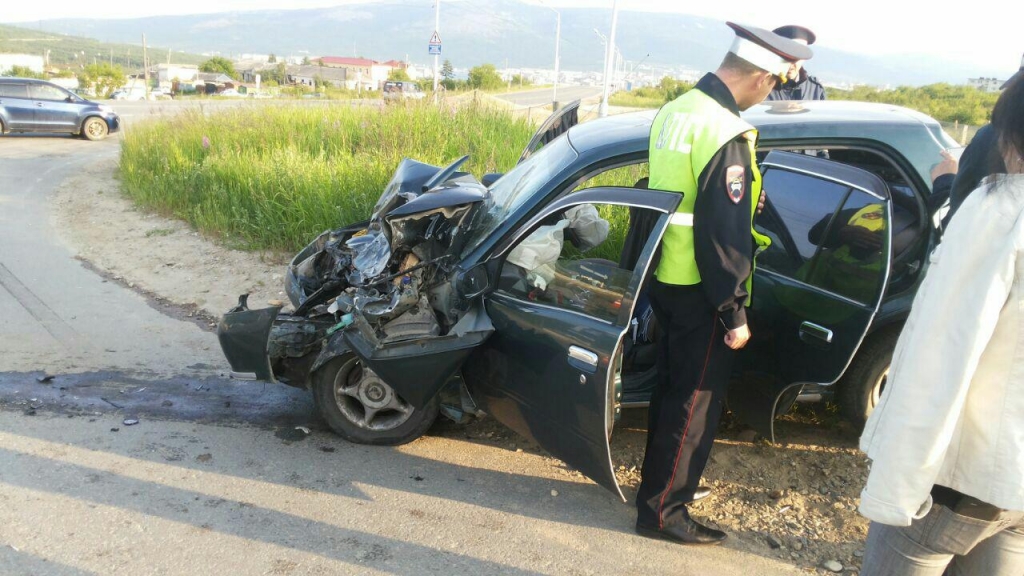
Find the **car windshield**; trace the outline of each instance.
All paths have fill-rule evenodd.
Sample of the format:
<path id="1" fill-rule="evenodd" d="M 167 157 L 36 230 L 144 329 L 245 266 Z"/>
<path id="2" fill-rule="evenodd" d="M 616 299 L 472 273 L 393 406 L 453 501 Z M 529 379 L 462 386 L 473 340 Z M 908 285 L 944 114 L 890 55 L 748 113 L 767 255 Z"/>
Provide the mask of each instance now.
<path id="1" fill-rule="evenodd" d="M 542 148 L 536 153 L 497 180 L 490 188 L 490 205 L 463 251 L 463 256 L 474 249 L 503 222 L 546 184 L 567 165 L 575 160 L 578 155 L 569 142 L 567 137 L 563 135 Z"/>

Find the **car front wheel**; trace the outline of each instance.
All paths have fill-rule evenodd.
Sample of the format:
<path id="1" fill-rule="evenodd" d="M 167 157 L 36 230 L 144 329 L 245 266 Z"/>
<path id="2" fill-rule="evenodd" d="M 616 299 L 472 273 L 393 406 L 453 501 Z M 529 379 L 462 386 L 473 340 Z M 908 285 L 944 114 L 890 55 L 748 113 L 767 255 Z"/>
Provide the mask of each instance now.
<path id="1" fill-rule="evenodd" d="M 838 389 L 840 409 L 844 417 L 860 429 L 877 405 L 887 381 L 894 350 L 900 332 L 892 330 L 869 339 L 857 354 L 843 378 Z"/>
<path id="2" fill-rule="evenodd" d="M 329 362 L 314 375 L 313 382 L 314 401 L 319 411 L 332 430 L 347 440 L 355 443 L 375 445 L 398 445 L 410 442 L 425 434 L 439 414 L 440 399 L 437 395 L 421 409 L 416 409 L 399 396 L 394 390 L 375 373 L 364 365 L 355 354 L 346 354 Z"/>
<path id="3" fill-rule="evenodd" d="M 107 123 L 101 118 L 95 117 L 91 117 L 86 119 L 82 126 L 82 135 L 87 139 L 91 141 L 99 141 L 106 137 L 108 133 L 108 128 Z"/>

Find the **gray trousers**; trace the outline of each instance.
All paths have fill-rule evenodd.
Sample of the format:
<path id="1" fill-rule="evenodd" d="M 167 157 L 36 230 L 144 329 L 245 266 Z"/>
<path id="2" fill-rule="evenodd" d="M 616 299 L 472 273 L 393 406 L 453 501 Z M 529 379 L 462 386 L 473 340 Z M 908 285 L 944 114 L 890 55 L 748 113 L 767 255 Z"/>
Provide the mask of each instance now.
<path id="1" fill-rule="evenodd" d="M 983 520 L 958 514 L 943 505 L 934 505 L 928 514 L 908 527 L 897 527 L 871 522 L 861 574 L 865 576 L 991 576 L 1024 576 L 1024 512 L 1006 511 L 994 520 Z"/>

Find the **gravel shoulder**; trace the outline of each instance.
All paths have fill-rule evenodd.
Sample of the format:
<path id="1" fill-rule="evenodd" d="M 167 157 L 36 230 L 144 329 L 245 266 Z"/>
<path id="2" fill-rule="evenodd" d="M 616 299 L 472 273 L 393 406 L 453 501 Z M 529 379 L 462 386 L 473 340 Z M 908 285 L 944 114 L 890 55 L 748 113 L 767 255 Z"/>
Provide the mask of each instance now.
<path id="1" fill-rule="evenodd" d="M 856 434 L 823 407 L 813 411 L 802 409 L 778 422 L 779 444 L 772 446 L 756 440 L 726 417 L 704 478 L 714 489 L 712 496 L 693 506 L 694 516 L 730 532 L 730 547 L 791 563 L 809 573 L 833 573 L 823 565 L 833 562 L 840 564 L 839 573 L 857 573 L 868 523 L 856 513 L 857 497 L 868 473 L 865 457 L 856 449 Z M 250 293 L 250 304 L 254 309 L 275 301 L 287 301 L 282 288 L 282 269 L 290 254 L 256 253 L 228 249 L 214 239 L 202 237 L 183 222 L 140 210 L 121 195 L 114 160 L 91 165 L 62 185 L 52 205 L 52 220 L 62 239 L 85 264 L 163 304 L 172 304 L 209 330 L 218 316 L 236 304 L 238 294 Z M 629 500 L 635 495 L 644 448 L 646 416 L 643 410 L 629 410 L 617 427 L 612 446 L 618 477 Z M 490 419 L 467 426 L 442 426 L 439 435 L 455 438 L 470 438 L 545 458 L 542 451 Z M 568 478 L 580 479 L 579 473 L 562 467 L 562 473 Z"/>

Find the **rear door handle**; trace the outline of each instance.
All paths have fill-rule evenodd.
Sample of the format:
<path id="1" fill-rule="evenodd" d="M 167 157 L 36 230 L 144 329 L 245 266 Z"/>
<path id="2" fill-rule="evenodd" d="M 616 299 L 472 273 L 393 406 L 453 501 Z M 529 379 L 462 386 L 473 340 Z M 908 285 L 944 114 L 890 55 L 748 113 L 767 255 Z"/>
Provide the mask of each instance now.
<path id="1" fill-rule="evenodd" d="M 805 321 L 800 325 L 800 335 L 801 339 L 806 341 L 809 338 L 813 338 L 824 343 L 831 344 L 833 340 L 834 334 L 831 330 L 811 322 Z"/>
<path id="2" fill-rule="evenodd" d="M 43 107 L 43 103 L 39 102 L 37 102 L 36 105 L 38 107 Z"/>
<path id="3" fill-rule="evenodd" d="M 598 365 L 599 358 L 597 354 L 586 349 L 574 345 L 569 347 L 568 352 L 568 360 L 570 364 L 579 369 L 591 373 L 596 372 Z"/>

